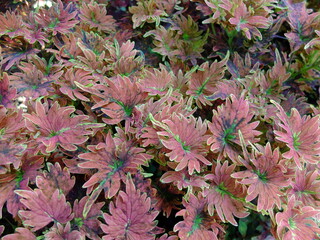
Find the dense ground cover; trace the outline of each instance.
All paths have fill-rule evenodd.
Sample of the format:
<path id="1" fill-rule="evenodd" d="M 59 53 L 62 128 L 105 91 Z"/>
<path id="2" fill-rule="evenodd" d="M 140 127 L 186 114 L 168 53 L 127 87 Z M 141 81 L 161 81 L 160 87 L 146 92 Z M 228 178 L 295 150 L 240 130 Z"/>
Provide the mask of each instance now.
<path id="1" fill-rule="evenodd" d="M 3 240 L 18 239 L 131 239 L 135 240 L 154 239 L 164 240 L 187 239 L 280 239 L 311 240 L 320 238 L 320 180 L 319 176 L 320 144 L 320 14 L 318 1 L 268 0 L 137 0 L 67 0 L 47 1 L 18 0 L 1 2 L 0 29 L 0 233 Z"/>

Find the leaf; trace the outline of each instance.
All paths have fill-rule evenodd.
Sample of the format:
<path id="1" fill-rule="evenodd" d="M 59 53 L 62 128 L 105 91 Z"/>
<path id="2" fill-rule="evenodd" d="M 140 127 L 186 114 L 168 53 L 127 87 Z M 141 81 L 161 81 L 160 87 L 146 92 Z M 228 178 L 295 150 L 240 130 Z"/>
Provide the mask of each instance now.
<path id="1" fill-rule="evenodd" d="M 286 7 L 288 7 L 288 12 L 287 21 L 291 28 L 291 31 L 284 34 L 290 43 L 291 51 L 292 52 L 296 51 L 302 46 L 312 39 L 314 32 L 314 27 L 319 21 L 320 13 L 316 12 L 312 13 L 307 7 L 307 1 L 296 2 L 290 1 L 285 1 Z"/>
<path id="2" fill-rule="evenodd" d="M 96 240 L 101 239 L 99 238 L 100 228 L 100 223 L 98 219 L 98 217 L 102 217 L 102 213 L 101 209 L 102 207 L 105 203 L 103 202 L 95 203 L 91 206 L 90 210 L 86 216 L 86 217 L 83 216 L 83 212 L 85 205 L 89 199 L 89 198 L 90 197 L 86 196 L 79 201 L 76 199 L 73 206 L 74 218 L 75 223 L 78 227 L 79 231 L 81 232 L 82 236 L 86 236 L 91 239 Z"/>
<path id="3" fill-rule="evenodd" d="M 0 165 L 9 164 L 11 164 L 12 163 L 15 169 L 18 169 L 21 161 L 21 156 L 25 150 L 27 146 L 26 145 L 18 144 L 13 143 L 15 142 L 10 142 L 2 141 L 0 144 Z"/>
<path id="4" fill-rule="evenodd" d="M 129 11 L 132 15 L 133 28 L 141 27 L 143 26 L 145 22 L 150 23 L 156 23 L 156 26 L 159 26 L 162 17 L 168 16 L 164 9 L 160 9 L 157 5 L 156 1 L 151 0 L 147 1 L 137 1 L 137 5 L 129 7 Z"/>
<path id="5" fill-rule="evenodd" d="M 51 221 L 62 223 L 66 223 L 73 218 L 73 214 L 71 214 L 71 208 L 70 203 L 66 202 L 65 195 L 59 193 L 58 189 L 50 196 L 46 196 L 43 191 L 39 189 L 32 190 L 34 191 L 26 190 L 17 190 L 14 192 L 23 198 L 19 201 L 25 205 L 25 207 L 30 210 L 20 210 L 19 213 L 20 216 L 23 220 L 23 225 L 32 227 L 32 231 L 36 231 L 48 225 Z"/>
<path id="6" fill-rule="evenodd" d="M 304 49 L 307 49 L 314 46 L 320 46 L 320 31 L 316 30 L 315 29 L 315 33 L 316 33 L 318 37 L 316 38 L 314 38 L 309 42 L 305 45 Z"/>
<path id="7" fill-rule="evenodd" d="M 16 239 L 23 240 L 35 240 L 37 239 L 35 235 L 28 229 L 26 228 L 22 228 L 20 227 L 15 229 L 16 232 L 14 234 L 10 234 L 3 237 L 2 240 L 18 240 Z"/>
<path id="8" fill-rule="evenodd" d="M 288 200 L 287 204 L 287 208 L 282 212 L 278 212 L 275 216 L 276 223 L 277 227 L 277 232 L 279 239 L 319 239 L 320 230 L 317 221 L 319 214 L 319 209 L 315 209 L 309 206 L 301 206 L 300 202 L 296 200 L 293 194 Z"/>
<path id="9" fill-rule="evenodd" d="M 64 226 L 58 222 L 57 227 L 52 227 L 49 232 L 48 231 L 45 235 L 45 239 L 48 240 L 82 240 L 86 239 L 82 237 L 81 236 L 80 232 L 71 228 L 70 222 L 69 222 Z"/>
<path id="10" fill-rule="evenodd" d="M 66 196 L 73 187 L 75 183 L 75 178 L 74 176 L 70 177 L 70 173 L 66 167 L 62 170 L 60 165 L 57 161 L 54 166 L 52 163 L 47 163 L 47 165 L 49 172 L 44 171 L 43 176 L 37 176 L 36 181 L 38 188 L 42 190 L 45 194 L 46 195 L 52 195 L 55 190 L 60 189 L 58 190 Z"/>
<path id="11" fill-rule="evenodd" d="M 24 23 L 22 19 L 22 16 L 16 13 L 17 12 L 6 11 L 5 15 L 4 13 L 1 13 L 0 16 L 0 36 L 4 35 L 8 35 L 11 39 L 12 38 L 23 35 L 24 31 Z"/>
<path id="12" fill-rule="evenodd" d="M 125 126 L 126 132 L 128 132 L 135 106 L 144 102 L 148 94 L 143 91 L 142 87 L 139 83 L 130 81 L 130 78 L 117 75 L 113 80 L 107 80 L 108 86 L 105 90 L 106 90 L 104 99 L 100 102 L 104 103 L 105 100 L 110 101 L 104 105 L 101 110 L 109 117 L 101 119 L 106 123 L 109 124 L 116 124 L 125 119 Z M 93 109 L 97 107 L 99 102 L 93 106 Z"/>
<path id="13" fill-rule="evenodd" d="M 176 213 L 176 216 L 180 216 L 183 217 L 183 221 L 178 222 L 173 229 L 174 232 L 178 232 L 179 239 L 184 239 L 188 240 L 195 239 L 218 240 L 217 236 L 221 227 L 216 221 L 216 220 L 208 215 L 206 208 L 207 203 L 205 198 L 199 193 L 197 197 L 191 193 L 188 199 L 183 198 L 182 203 L 184 207 L 180 211 Z"/>
<path id="14" fill-rule="evenodd" d="M 53 2 L 52 7 L 48 8 L 49 9 L 41 8 L 40 8 L 38 12 L 35 14 L 35 18 L 38 23 L 44 27 L 48 31 L 52 31 L 53 35 L 57 35 L 57 33 L 65 34 L 69 32 L 79 21 L 74 19 L 78 13 L 78 10 L 75 9 L 74 4 L 70 3 L 68 5 L 64 4 L 61 0 L 58 0 Z"/>
<path id="15" fill-rule="evenodd" d="M 188 90 L 186 93 L 194 98 L 198 107 L 201 108 L 201 105 L 212 105 L 211 101 L 209 101 L 206 97 L 214 94 L 216 90 L 215 85 L 223 78 L 226 68 L 226 64 L 229 58 L 230 53 L 228 51 L 224 59 L 219 62 L 215 61 L 209 65 L 209 61 L 202 64 L 197 71 L 190 74 L 191 77 L 189 83 Z"/>
<path id="16" fill-rule="evenodd" d="M 21 130 L 25 128 L 25 126 L 24 121 L 22 117 L 22 110 L 19 110 L 7 109 L 3 106 L 0 106 L 0 129 L 1 129 L 0 133 L 0 137 L 1 141 L 5 140 L 9 140 L 15 138 L 15 136 L 20 135 Z"/>
<path id="17" fill-rule="evenodd" d="M 5 55 L 7 57 L 5 57 L 1 60 L 0 65 L 2 65 L 6 64 L 5 69 L 3 70 L 7 71 L 11 69 L 10 68 L 15 64 L 19 65 L 18 64 L 20 61 L 21 60 L 36 54 L 41 51 L 37 49 L 28 49 L 23 51 L 16 49 L 13 51 Z"/>
<path id="18" fill-rule="evenodd" d="M 201 117 L 197 121 L 194 117 L 189 119 L 184 117 L 174 114 L 172 116 L 172 120 L 168 119 L 163 120 L 163 124 L 166 131 L 161 131 L 157 133 L 161 139 L 162 144 L 169 150 L 172 150 L 166 154 L 170 159 L 172 161 L 179 163 L 175 170 L 179 171 L 187 167 L 190 175 L 195 171 L 200 172 L 201 163 L 208 165 L 212 163 L 205 158 L 207 150 L 205 144 L 208 138 L 206 134 L 207 128 L 207 124 L 201 121 Z"/>
<path id="19" fill-rule="evenodd" d="M 10 83 L 8 74 L 5 71 L 2 76 L 1 78 L 0 76 L 0 104 L 3 105 L 8 108 L 14 108 L 13 104 L 12 104 L 14 99 L 15 99 L 17 94 L 17 90 L 14 86 L 10 86 Z"/>
<path id="20" fill-rule="evenodd" d="M 104 124 L 92 123 L 89 120 L 89 116 L 85 115 L 74 115 L 75 107 L 71 106 L 60 107 L 59 102 L 54 102 L 50 108 L 49 107 L 47 101 L 43 104 L 38 100 L 35 104 L 35 111 L 31 114 L 24 114 L 24 116 L 28 121 L 28 123 L 33 123 L 28 125 L 29 130 L 36 132 L 40 132 L 40 136 L 36 137 L 37 142 L 41 143 L 39 148 L 43 154 L 54 151 L 58 145 L 66 150 L 71 151 L 77 150 L 76 146 L 87 141 L 89 137 L 87 135 L 93 134 L 93 131 L 89 128 L 95 128 L 104 126 Z"/>
<path id="21" fill-rule="evenodd" d="M 105 212 L 104 217 L 106 224 L 102 224 L 100 225 L 102 229 L 107 235 L 103 237 L 104 240 L 119 239 L 137 239 L 144 240 L 155 239 L 154 232 L 156 229 L 156 222 L 154 220 L 158 214 L 158 211 L 150 211 L 151 205 L 151 200 L 146 193 L 141 194 L 140 190 L 137 190 L 133 182 L 130 173 L 127 178 L 125 183 L 126 187 L 126 192 L 120 191 L 116 200 L 116 203 L 111 202 L 109 208 L 110 215 Z M 128 238 L 125 236 L 130 236 Z"/>
<path id="22" fill-rule="evenodd" d="M 212 174 L 205 175 L 205 179 L 210 180 L 210 187 L 203 190 L 203 194 L 206 199 L 208 203 L 208 212 L 212 217 L 215 209 L 220 219 L 224 222 L 228 222 L 235 226 L 238 225 L 234 217 L 242 218 L 247 217 L 249 213 L 240 199 L 245 197 L 246 193 L 245 192 L 246 188 L 235 180 L 229 176 L 234 172 L 236 165 L 232 164 L 233 165 L 228 166 L 228 161 L 225 161 L 222 166 L 219 161 L 214 170 L 212 168 Z"/>
<path id="23" fill-rule="evenodd" d="M 239 225 L 238 228 L 240 233 L 242 237 L 245 237 L 247 232 L 248 226 L 247 228 L 247 223 L 244 221 L 240 219 L 239 221 Z"/>
<path id="24" fill-rule="evenodd" d="M 91 3 L 87 3 L 83 2 L 82 6 L 80 8 L 80 12 L 79 17 L 84 23 L 88 24 L 91 29 L 95 28 L 99 31 L 106 32 L 114 32 L 115 30 L 115 21 L 112 16 L 113 15 L 107 15 L 107 11 L 105 5 L 103 4 L 99 4 L 94 1 L 91 1 Z"/>
<path id="25" fill-rule="evenodd" d="M 276 114 L 278 119 L 276 119 L 275 124 L 281 128 L 278 130 L 274 130 L 276 140 L 286 143 L 286 144 L 289 149 L 288 151 L 283 153 L 283 157 L 289 159 L 293 158 L 298 168 L 301 169 L 305 161 L 311 164 L 315 164 L 319 162 L 320 142 L 320 134 L 319 121 L 320 117 L 319 115 L 312 117 L 305 115 L 301 116 L 299 112 L 296 108 L 292 108 L 290 112 L 289 117 L 281 105 L 275 101 L 271 100 L 271 101 L 276 107 L 280 111 Z"/>
<path id="26" fill-rule="evenodd" d="M 60 91 L 64 94 L 66 95 L 73 100 L 79 99 L 83 101 L 91 101 L 87 97 L 83 95 L 82 90 L 77 87 L 77 83 L 82 85 L 86 87 L 90 87 L 93 86 L 92 80 L 93 76 L 87 71 L 82 70 L 84 69 L 78 69 L 70 68 L 64 74 L 57 82 L 61 87 L 60 86 Z"/>
<path id="27" fill-rule="evenodd" d="M 145 91 L 150 95 L 157 95 L 162 96 L 167 95 L 168 91 L 173 90 L 169 87 L 172 85 L 173 79 L 173 73 L 168 71 L 165 66 L 166 65 L 160 64 L 159 69 L 152 69 L 152 71 L 148 70 L 146 72 L 144 79 L 142 79 L 142 84 Z"/>
<path id="28" fill-rule="evenodd" d="M 254 143 L 259 141 L 258 135 L 262 134 L 254 129 L 259 125 L 259 121 L 251 122 L 253 115 L 252 110 L 251 112 L 249 101 L 242 96 L 238 98 L 232 94 L 226 101 L 223 105 L 219 106 L 218 109 L 213 111 L 213 115 L 212 120 L 208 125 L 209 128 L 213 135 L 208 139 L 207 143 L 211 146 L 211 151 L 219 153 L 218 160 L 220 160 L 224 157 L 228 156 L 232 161 L 237 162 L 238 160 L 240 139 L 238 133 L 240 129 L 246 144 L 249 142 Z"/>
<path id="29" fill-rule="evenodd" d="M 126 173 L 130 172 L 134 174 L 141 165 L 146 166 L 148 161 L 151 157 L 151 155 L 145 153 L 143 148 L 136 147 L 130 142 L 111 137 L 111 131 L 106 135 L 105 143 L 101 142 L 97 145 L 92 145 L 88 146 L 89 152 L 80 154 L 78 158 L 87 160 L 87 161 L 79 164 L 79 167 L 92 169 L 95 168 L 99 170 L 94 174 L 91 177 L 83 186 L 85 188 L 91 187 L 98 183 L 99 184 L 92 193 L 84 208 L 83 216 L 86 217 L 92 205 L 96 200 L 103 189 L 105 193 L 105 197 L 108 198 L 115 196 L 120 188 L 120 180 Z"/>

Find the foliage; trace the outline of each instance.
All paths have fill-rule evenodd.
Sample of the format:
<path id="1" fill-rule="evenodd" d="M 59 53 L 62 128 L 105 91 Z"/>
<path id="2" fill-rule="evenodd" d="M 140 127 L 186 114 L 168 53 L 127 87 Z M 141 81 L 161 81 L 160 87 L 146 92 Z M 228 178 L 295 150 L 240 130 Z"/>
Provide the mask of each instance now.
<path id="1" fill-rule="evenodd" d="M 3 240 L 20 239 L 94 239 L 156 239 L 160 240 L 241 239 L 278 239 L 311 240 L 320 238 L 320 180 L 319 176 L 320 138 L 320 13 L 309 8 L 316 1 L 234 0 L 114 0 L 53 0 L 51 5 L 39 6 L 36 0 L 16 0 L 0 5 L 9 7 L 0 13 L 0 233 Z"/>
<path id="2" fill-rule="evenodd" d="M 151 200 L 146 193 L 142 193 L 136 189 L 134 184 L 132 181 L 130 174 L 129 174 L 126 181 L 126 188 L 125 192 L 120 191 L 116 199 L 114 205 L 111 201 L 109 208 L 110 215 L 106 213 L 104 215 L 104 219 L 106 223 L 101 225 L 102 230 L 107 234 L 102 238 L 105 240 L 120 238 L 121 239 L 155 239 L 155 233 L 159 233 L 159 230 L 156 229 L 156 221 L 154 221 L 159 212 L 155 211 L 150 212 L 151 204 Z"/>

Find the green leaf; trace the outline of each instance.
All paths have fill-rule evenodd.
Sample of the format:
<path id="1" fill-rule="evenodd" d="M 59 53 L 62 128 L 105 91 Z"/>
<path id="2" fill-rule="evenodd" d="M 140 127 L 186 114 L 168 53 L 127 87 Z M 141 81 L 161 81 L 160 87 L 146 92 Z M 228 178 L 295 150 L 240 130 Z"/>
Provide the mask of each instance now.
<path id="1" fill-rule="evenodd" d="M 239 224 L 238 228 L 240 233 L 242 237 L 245 237 L 247 232 L 247 224 L 244 220 L 243 222 L 240 218 L 239 223 Z"/>

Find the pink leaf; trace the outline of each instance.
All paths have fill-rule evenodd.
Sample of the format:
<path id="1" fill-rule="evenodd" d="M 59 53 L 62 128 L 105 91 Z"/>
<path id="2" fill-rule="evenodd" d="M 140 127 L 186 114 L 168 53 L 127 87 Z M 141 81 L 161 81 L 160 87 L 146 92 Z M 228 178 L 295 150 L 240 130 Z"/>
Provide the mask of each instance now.
<path id="1" fill-rule="evenodd" d="M 36 183 L 39 189 L 43 191 L 45 195 L 52 195 L 55 190 L 58 189 L 62 191 L 66 196 L 73 187 L 75 183 L 75 177 L 70 177 L 70 174 L 67 168 L 61 169 L 61 167 L 58 162 L 54 165 L 50 163 L 47 163 L 48 169 L 49 171 L 43 173 L 43 176 L 37 176 L 36 181 Z"/>
<path id="2" fill-rule="evenodd" d="M 156 223 L 154 220 L 159 213 L 156 211 L 150 211 L 151 205 L 151 200 L 145 193 L 141 194 L 140 190 L 137 190 L 132 180 L 130 174 L 126 181 L 126 192 L 120 191 L 115 204 L 111 203 L 109 207 L 110 215 L 105 212 L 104 217 L 106 224 L 101 224 L 101 228 L 107 235 L 103 237 L 104 240 L 119 239 L 137 239 L 144 240 L 155 239 L 155 234 L 153 234 L 156 228 Z"/>
<path id="3" fill-rule="evenodd" d="M 36 237 L 29 229 L 25 228 L 15 228 L 16 232 L 14 234 L 10 234 L 3 237 L 2 240 L 36 240 Z"/>
<path id="4" fill-rule="evenodd" d="M 69 221 L 73 218 L 73 214 L 71 214 L 71 208 L 69 203 L 67 203 L 64 195 L 59 193 L 58 189 L 50 196 L 46 196 L 43 191 L 39 189 L 36 189 L 32 191 L 24 190 L 17 190 L 14 192 L 24 199 L 19 200 L 30 210 L 20 210 L 19 213 L 20 217 L 25 220 L 23 222 L 25 226 L 29 226 L 33 228 L 33 231 L 36 231 L 44 227 L 53 221 L 56 222 L 65 223 Z"/>
<path id="5" fill-rule="evenodd" d="M 45 235 L 45 239 L 48 240 L 77 240 L 82 239 L 81 236 L 80 232 L 76 230 L 72 230 L 71 227 L 70 222 L 69 222 L 64 226 L 58 222 L 57 227 L 52 227 L 49 232 L 48 231 Z"/>
<path id="6" fill-rule="evenodd" d="M 90 197 L 86 196 L 79 201 L 76 199 L 73 206 L 74 215 L 74 219 L 76 224 L 77 225 L 82 236 L 86 236 L 91 239 L 96 240 L 101 239 L 98 234 L 99 234 L 100 230 L 100 223 L 98 219 L 102 214 L 101 209 L 105 202 L 101 202 L 93 204 L 88 213 L 86 217 L 83 216 L 83 212 L 85 205 Z"/>

